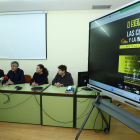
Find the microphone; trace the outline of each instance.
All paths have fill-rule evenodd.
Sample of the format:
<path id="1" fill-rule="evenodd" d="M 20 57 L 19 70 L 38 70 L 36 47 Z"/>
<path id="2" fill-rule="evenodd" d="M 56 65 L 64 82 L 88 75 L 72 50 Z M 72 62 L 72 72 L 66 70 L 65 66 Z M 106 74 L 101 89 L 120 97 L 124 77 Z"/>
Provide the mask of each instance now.
<path id="1" fill-rule="evenodd" d="M 8 76 L 6 76 L 5 75 L 4 80 L 8 80 Z"/>
<path id="2" fill-rule="evenodd" d="M 1 76 L 0 81 L 7 80 L 8 78 L 8 76 L 4 76 L 6 77 L 2 77 Z"/>

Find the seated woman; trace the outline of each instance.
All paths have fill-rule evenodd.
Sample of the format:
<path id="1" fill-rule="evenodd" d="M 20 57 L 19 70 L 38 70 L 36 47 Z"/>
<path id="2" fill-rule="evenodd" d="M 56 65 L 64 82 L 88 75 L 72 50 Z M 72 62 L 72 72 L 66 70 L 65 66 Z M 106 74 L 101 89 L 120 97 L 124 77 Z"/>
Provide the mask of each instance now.
<path id="1" fill-rule="evenodd" d="M 4 77 L 4 73 L 3 70 L 0 69 L 0 78 L 3 77 Z"/>
<path id="2" fill-rule="evenodd" d="M 48 83 L 47 82 L 48 70 L 45 68 L 44 67 L 42 64 L 39 64 L 38 66 L 37 64 L 36 71 L 33 76 L 33 77 L 30 82 L 30 85 L 34 86 L 32 87 L 44 84 Z"/>

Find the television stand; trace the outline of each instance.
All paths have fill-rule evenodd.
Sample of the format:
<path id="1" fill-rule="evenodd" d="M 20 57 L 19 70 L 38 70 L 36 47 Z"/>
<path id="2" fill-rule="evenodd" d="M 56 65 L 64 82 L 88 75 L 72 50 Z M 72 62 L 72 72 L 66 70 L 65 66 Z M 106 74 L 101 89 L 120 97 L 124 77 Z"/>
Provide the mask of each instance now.
<path id="1" fill-rule="evenodd" d="M 87 87 L 84 87 L 80 89 L 83 89 L 81 90 L 91 91 L 93 90 Z"/>
<path id="2" fill-rule="evenodd" d="M 104 132 L 108 133 L 109 132 L 108 125 L 101 111 L 102 110 L 113 117 L 126 125 L 135 131 L 139 133 L 140 133 L 140 117 L 137 116 L 121 108 L 120 108 L 117 106 L 104 100 L 105 99 L 100 98 L 100 94 L 101 93 L 97 92 L 97 96 L 95 100 L 92 104 L 92 106 L 88 114 L 79 131 L 76 136 L 75 140 L 77 140 L 87 121 L 91 113 L 95 106 L 96 106 L 99 111 L 100 112 L 103 119 L 107 125 L 108 128 L 107 129 L 105 128 Z"/>

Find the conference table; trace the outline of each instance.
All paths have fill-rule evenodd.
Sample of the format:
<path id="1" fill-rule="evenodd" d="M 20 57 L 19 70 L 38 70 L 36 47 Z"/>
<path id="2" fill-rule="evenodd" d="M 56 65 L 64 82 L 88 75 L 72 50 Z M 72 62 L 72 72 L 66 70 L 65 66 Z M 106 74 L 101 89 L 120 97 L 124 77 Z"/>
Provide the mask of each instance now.
<path id="1" fill-rule="evenodd" d="M 22 84 L 5 86 L 0 85 L 0 121 L 9 122 L 25 123 L 34 124 L 53 126 L 65 127 L 80 128 L 91 106 L 96 97 L 97 96 L 95 91 L 87 91 L 80 89 L 83 87 L 78 87 L 75 85 L 73 85 L 74 91 L 71 93 L 65 93 L 65 89 L 68 87 L 59 87 L 59 88 L 53 85 L 47 84 L 41 85 L 42 89 L 41 91 L 33 91 L 31 90 L 32 86 L 31 87 L 29 83 L 24 83 L 26 84 Z M 101 116 L 98 112 L 97 108 L 95 108 L 91 114 L 84 128 L 85 129 L 93 129 L 102 130 L 107 127 L 106 126 L 106 125 L 102 120 Z M 107 121 L 110 127 L 110 116 L 104 112 L 103 113 L 103 114 Z M 110 102 L 112 102 L 110 98 L 106 96 L 101 94 L 101 97 Z M 15 86 L 19 86 L 23 88 L 20 90 L 15 89 Z M 95 120 L 96 118 L 96 123 L 94 124 Z"/>
<path id="2" fill-rule="evenodd" d="M 13 122 L 24 123 L 37 124 L 54 126 L 73 127 L 74 127 L 74 98 L 75 93 L 77 86 L 73 85 L 74 91 L 73 93 L 65 93 L 65 89 L 68 87 L 63 87 L 59 88 L 55 86 L 47 84 L 42 85 L 39 87 L 43 87 L 43 92 L 35 91 L 35 92 L 31 90 L 32 86 L 29 85 L 31 84 L 26 83 L 25 84 L 21 84 L 5 86 L 0 86 L 0 121 Z M 16 90 L 15 87 L 19 86 L 23 88 L 20 90 Z"/>
<path id="3" fill-rule="evenodd" d="M 74 106 L 75 100 L 75 95 L 77 87 L 76 85 L 73 85 L 74 91 L 73 93 L 65 93 L 65 89 L 68 87 L 61 87 L 59 88 L 55 86 L 51 85 L 51 86 L 42 92 L 42 115 L 43 125 L 55 126 L 68 127 L 75 127 L 75 104 Z"/>
<path id="4" fill-rule="evenodd" d="M 86 91 L 81 88 L 86 88 L 84 87 L 78 87 L 76 94 L 76 98 L 75 101 L 76 99 L 75 109 L 76 113 L 76 117 L 75 117 L 76 119 L 75 128 L 80 128 L 82 125 L 88 113 L 92 106 L 92 104 L 95 100 L 97 96 L 97 92 L 94 90 L 90 91 Z M 110 122 L 111 116 L 106 113 L 103 111 L 101 111 L 108 124 L 108 127 L 106 124 L 103 120 L 100 113 L 99 114 L 99 110 L 95 107 L 92 112 L 85 125 L 83 129 L 89 129 L 104 130 L 106 128 L 110 129 Z M 100 92 L 100 97 L 104 99 L 109 102 L 112 102 L 112 99 L 105 95 L 101 93 Z"/>
<path id="5" fill-rule="evenodd" d="M 40 92 L 35 92 L 30 89 L 32 88 L 29 83 L 26 83 L 24 84 L 11 85 L 3 86 L 1 84 L 0 89 L 0 121 L 11 122 L 25 123 L 36 124 L 41 124 L 40 107 Z M 15 86 L 19 86 L 23 88 L 21 90 L 17 90 L 16 91 Z M 45 88 L 50 85 L 48 84 L 43 84 L 45 85 L 41 85 L 41 87 Z"/>

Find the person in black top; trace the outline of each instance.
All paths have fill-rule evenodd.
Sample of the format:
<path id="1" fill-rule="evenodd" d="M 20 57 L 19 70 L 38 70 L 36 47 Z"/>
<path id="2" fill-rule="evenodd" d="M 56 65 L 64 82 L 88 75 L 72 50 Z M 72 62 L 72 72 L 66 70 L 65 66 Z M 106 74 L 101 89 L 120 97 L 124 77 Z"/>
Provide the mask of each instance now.
<path id="1" fill-rule="evenodd" d="M 3 70 L 0 69 L 0 78 L 3 77 L 4 77 L 4 73 Z"/>
<path id="2" fill-rule="evenodd" d="M 34 86 L 32 87 L 44 84 L 48 83 L 47 82 L 48 70 L 45 68 L 44 67 L 42 64 L 39 64 L 38 66 L 37 64 L 36 71 L 33 76 L 33 77 L 30 82 L 30 85 Z"/>
<path id="3" fill-rule="evenodd" d="M 67 86 L 73 85 L 72 84 L 72 77 L 70 73 L 68 72 L 67 71 L 67 67 L 65 65 L 61 65 L 59 66 L 58 67 L 58 72 L 52 82 L 52 84 L 58 87 Z"/>

